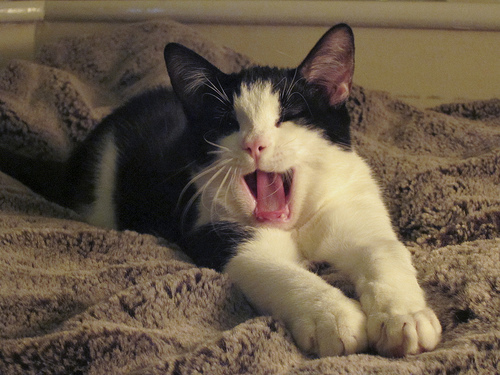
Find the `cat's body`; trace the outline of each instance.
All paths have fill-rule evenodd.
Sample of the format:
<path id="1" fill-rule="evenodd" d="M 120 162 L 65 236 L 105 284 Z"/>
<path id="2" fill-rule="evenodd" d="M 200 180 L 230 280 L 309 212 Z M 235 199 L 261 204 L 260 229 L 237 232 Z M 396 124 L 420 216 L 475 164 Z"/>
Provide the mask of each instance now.
<path id="1" fill-rule="evenodd" d="M 381 354 L 398 356 L 433 349 L 439 341 L 441 328 L 435 315 L 427 306 L 408 252 L 395 235 L 378 189 L 367 165 L 350 147 L 349 118 L 345 105 L 351 86 L 354 50 L 352 33 L 347 25 L 338 25 L 327 32 L 297 69 L 289 70 L 255 67 L 237 74 L 225 75 L 193 52 L 173 43 L 165 48 L 165 57 L 175 94 L 165 89 L 158 89 L 136 98 L 106 118 L 77 150 L 71 159 L 67 187 L 60 202 L 78 210 L 93 224 L 154 234 L 178 243 L 198 265 L 225 270 L 257 308 L 285 321 L 302 350 L 325 356 L 361 352 L 371 345 Z M 348 298 L 304 266 L 309 261 L 328 262 L 353 281 L 360 302 Z"/>

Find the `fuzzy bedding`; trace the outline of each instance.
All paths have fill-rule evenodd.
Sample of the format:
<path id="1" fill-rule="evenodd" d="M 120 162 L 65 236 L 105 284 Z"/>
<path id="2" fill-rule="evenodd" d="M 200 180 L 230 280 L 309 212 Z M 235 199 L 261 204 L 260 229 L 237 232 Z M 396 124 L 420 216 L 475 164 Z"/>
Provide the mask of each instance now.
<path id="1" fill-rule="evenodd" d="M 424 111 L 397 100 L 387 94 L 355 87 L 349 105 L 353 122 L 353 141 L 359 153 L 371 164 L 385 194 L 395 227 L 412 253 L 420 281 L 444 328 L 442 341 L 435 351 L 399 359 L 388 359 L 371 353 L 319 359 L 302 355 L 281 322 L 255 312 L 226 275 L 195 267 L 175 246 L 153 236 L 97 228 L 80 222 L 77 214 L 45 200 L 6 174 L 0 173 L 0 374 L 370 374 L 492 374 L 500 372 L 500 100 L 445 105 Z M 109 34 L 67 38 L 42 48 L 34 62 L 14 61 L 0 72 L 0 146 L 37 158 L 64 160 L 72 149 L 104 115 L 131 96 L 150 87 L 169 84 L 162 57 L 164 44 L 175 40 L 199 52 L 228 73 L 249 64 L 248 58 L 209 42 L 185 26 L 167 21 L 121 26 Z M 352 287 L 335 274 L 334 268 L 322 267 L 315 270 L 327 280 L 349 292 Z"/>

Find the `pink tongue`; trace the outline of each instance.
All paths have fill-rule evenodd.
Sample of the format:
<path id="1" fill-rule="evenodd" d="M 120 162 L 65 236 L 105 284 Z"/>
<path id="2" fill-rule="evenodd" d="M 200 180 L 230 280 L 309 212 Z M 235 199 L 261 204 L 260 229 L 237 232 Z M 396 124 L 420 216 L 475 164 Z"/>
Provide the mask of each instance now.
<path id="1" fill-rule="evenodd" d="M 256 218 L 260 221 L 283 221 L 290 214 L 287 206 L 283 182 L 282 178 L 280 174 L 263 172 L 264 171 L 257 170 L 257 203 L 255 212 Z"/>

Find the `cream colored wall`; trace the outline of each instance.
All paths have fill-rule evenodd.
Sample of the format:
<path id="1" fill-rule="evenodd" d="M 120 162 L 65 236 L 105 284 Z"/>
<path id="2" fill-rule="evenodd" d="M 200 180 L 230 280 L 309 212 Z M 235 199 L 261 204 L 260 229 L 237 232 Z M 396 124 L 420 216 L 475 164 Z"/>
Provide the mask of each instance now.
<path id="1" fill-rule="evenodd" d="M 356 28 L 355 30 L 356 44 L 356 65 L 355 82 L 368 88 L 386 90 L 414 104 L 425 107 L 449 101 L 500 98 L 500 31 L 479 31 L 377 28 Z M 326 29 L 326 27 L 292 26 L 237 25 L 223 24 L 217 25 L 191 24 L 205 36 L 250 56 L 258 62 L 269 65 L 292 66 L 297 65 Z M 4 65 L 12 58 L 33 58 L 35 47 L 63 36 L 110 30 L 121 25 L 120 23 L 70 23 L 45 21 L 37 23 L 12 23 L 0 24 L 0 65 Z"/>
<path id="2" fill-rule="evenodd" d="M 36 25 L 33 23 L 0 23 L 0 67 L 5 66 L 9 60 L 15 58 L 32 59 L 34 54 L 35 44 L 35 35 Z"/>
<path id="3" fill-rule="evenodd" d="M 408 101 L 423 106 L 431 106 L 436 104 L 458 100 L 500 98 L 500 32 L 486 31 L 396 29 L 373 28 L 355 28 L 356 50 L 356 63 L 355 82 L 369 88 L 385 90 L 404 98 Z M 322 27 L 262 26 L 239 26 L 221 25 L 217 26 L 197 25 L 196 27 L 205 35 L 253 57 L 261 63 L 274 65 L 291 66 L 297 65 L 326 29 Z"/>

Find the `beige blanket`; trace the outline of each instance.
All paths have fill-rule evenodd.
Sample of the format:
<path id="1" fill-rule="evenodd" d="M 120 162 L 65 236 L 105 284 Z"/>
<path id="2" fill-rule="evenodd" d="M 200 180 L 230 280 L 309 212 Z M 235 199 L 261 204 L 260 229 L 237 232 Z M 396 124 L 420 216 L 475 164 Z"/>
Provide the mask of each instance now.
<path id="1" fill-rule="evenodd" d="M 297 349 L 282 322 L 255 312 L 225 275 L 193 266 L 175 247 L 151 236 L 101 229 L 81 223 L 75 213 L 44 200 L 7 175 L 0 173 L 0 374 L 264 374 L 418 374 L 496 373 L 500 372 L 500 100 L 446 105 L 430 110 L 420 110 L 392 98 L 388 94 L 355 88 L 349 104 L 353 120 L 353 138 L 359 153 L 369 161 L 384 190 L 395 226 L 412 253 L 421 283 L 444 328 L 443 341 L 435 351 L 401 359 L 387 359 L 371 353 L 318 359 L 305 356 Z M 15 61 L 0 73 L 0 145 L 34 157 L 64 160 L 70 151 L 104 115 L 127 98 L 151 86 L 169 84 L 162 59 L 163 46 L 170 41 L 179 41 L 201 53 L 228 73 L 250 63 L 247 58 L 205 40 L 190 29 L 171 22 L 157 22 L 121 27 L 111 34 L 72 38 L 41 48 L 35 62 Z M 328 281 L 350 293 L 353 288 L 329 267 L 317 270 Z"/>

